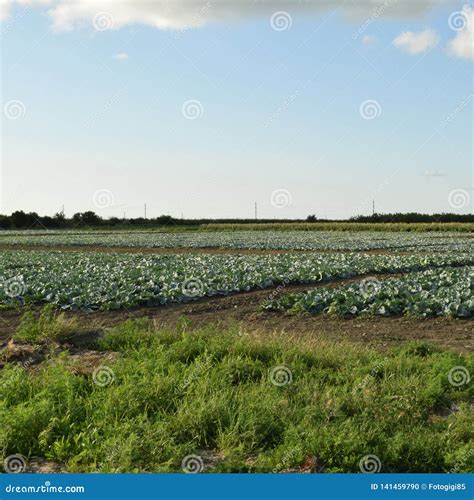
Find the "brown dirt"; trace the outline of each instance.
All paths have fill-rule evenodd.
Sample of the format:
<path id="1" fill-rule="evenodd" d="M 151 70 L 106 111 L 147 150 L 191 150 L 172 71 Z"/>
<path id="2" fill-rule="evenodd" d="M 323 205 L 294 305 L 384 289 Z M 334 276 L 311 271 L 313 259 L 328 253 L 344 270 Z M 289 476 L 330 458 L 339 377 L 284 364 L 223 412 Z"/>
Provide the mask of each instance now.
<path id="1" fill-rule="evenodd" d="M 309 336 L 337 341 L 350 341 L 379 349 L 383 349 L 412 340 L 427 341 L 460 353 L 472 353 L 474 345 L 473 322 L 469 320 L 460 320 L 445 318 L 418 319 L 403 317 L 381 318 L 363 318 L 347 319 L 329 316 L 293 316 L 283 313 L 258 311 L 258 305 L 271 295 L 276 293 L 275 289 L 264 289 L 222 297 L 206 298 L 186 304 L 173 304 L 159 307 L 141 308 L 133 310 L 87 313 L 83 312 L 67 313 L 78 317 L 81 327 L 88 331 L 81 338 L 91 339 L 97 334 L 128 319 L 147 318 L 152 319 L 157 327 L 174 327 L 184 316 L 190 321 L 192 326 L 200 327 L 210 323 L 217 324 L 223 328 L 237 324 L 242 333 L 249 334 L 268 335 L 279 334 L 297 336 Z M 21 311 L 2 311 L 0 315 L 0 340 L 8 341 L 19 322 Z M 285 288 L 284 293 L 312 289 L 316 285 L 294 285 Z M 323 286 L 334 286 L 338 283 L 331 283 Z"/>
<path id="2" fill-rule="evenodd" d="M 65 466 L 45 459 L 40 457 L 32 457 L 27 463 L 24 473 L 42 473 L 47 474 L 58 473 L 62 473 L 66 472 Z"/>

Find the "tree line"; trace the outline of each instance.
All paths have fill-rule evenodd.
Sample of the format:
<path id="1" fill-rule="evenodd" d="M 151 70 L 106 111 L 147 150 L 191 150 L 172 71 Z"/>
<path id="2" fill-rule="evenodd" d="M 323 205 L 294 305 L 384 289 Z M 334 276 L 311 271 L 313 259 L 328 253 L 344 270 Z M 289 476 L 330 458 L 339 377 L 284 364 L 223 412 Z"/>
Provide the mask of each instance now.
<path id="1" fill-rule="evenodd" d="M 9 215 L 0 215 L 0 229 L 59 229 L 90 228 L 131 226 L 140 227 L 187 226 L 198 226 L 204 224 L 220 223 L 241 224 L 279 223 L 324 222 L 337 222 L 343 220 L 325 219 L 319 219 L 313 214 L 304 219 L 191 219 L 175 218 L 169 215 L 164 215 L 154 218 L 121 218 L 113 217 L 105 219 L 92 211 L 80 212 L 68 218 L 61 211 L 52 216 L 41 216 L 34 212 L 26 213 L 22 211 L 16 211 Z M 383 223 L 399 223 L 404 222 L 408 223 L 451 222 L 474 222 L 474 214 L 453 214 L 449 213 L 435 214 L 405 213 L 397 213 L 393 214 L 376 214 L 368 216 L 355 216 L 343 222 L 372 223 L 376 222 Z"/>

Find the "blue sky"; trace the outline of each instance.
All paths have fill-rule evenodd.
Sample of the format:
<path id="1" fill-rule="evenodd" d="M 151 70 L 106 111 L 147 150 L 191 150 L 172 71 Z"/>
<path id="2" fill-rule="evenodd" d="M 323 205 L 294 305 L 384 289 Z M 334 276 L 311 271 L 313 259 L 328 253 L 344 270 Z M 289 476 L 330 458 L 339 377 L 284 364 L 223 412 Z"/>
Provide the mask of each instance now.
<path id="1" fill-rule="evenodd" d="M 9 213 L 16 209 L 52 214 L 64 205 L 67 214 L 91 209 L 104 216 L 142 216 L 145 202 L 150 216 L 165 214 L 189 217 L 253 217 L 255 200 L 261 217 L 306 217 L 310 212 L 322 217 L 344 217 L 371 212 L 373 198 L 379 212 L 473 212 L 472 87 L 472 55 L 464 44 L 474 21 L 470 7 L 463 2 L 429 6 L 425 12 L 384 12 L 376 16 L 372 7 L 356 14 L 334 2 L 325 9 L 302 8 L 289 2 L 270 2 L 266 9 L 251 5 L 237 12 L 232 2 L 215 1 L 220 7 L 213 13 L 212 6 L 186 12 L 183 0 L 176 0 L 183 8 L 170 16 L 157 2 L 137 14 L 100 1 L 95 10 L 67 9 L 58 2 L 45 6 L 14 4 L 2 21 L 2 156 L 0 213 Z M 453 12 L 465 25 L 453 25 Z M 105 25 L 98 23 L 106 12 Z"/>

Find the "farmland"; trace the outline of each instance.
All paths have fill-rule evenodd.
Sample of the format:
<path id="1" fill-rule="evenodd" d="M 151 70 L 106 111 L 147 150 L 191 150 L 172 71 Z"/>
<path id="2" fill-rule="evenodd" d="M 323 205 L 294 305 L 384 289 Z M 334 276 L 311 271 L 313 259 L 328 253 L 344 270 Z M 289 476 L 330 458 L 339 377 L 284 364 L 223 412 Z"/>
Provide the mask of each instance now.
<path id="1" fill-rule="evenodd" d="M 27 231 L 23 232 L 7 231 L 0 232 L 0 246 L 51 246 L 131 248 L 206 249 L 246 250 L 329 251 L 388 251 L 399 252 L 454 251 L 469 252 L 474 250 L 474 238 L 469 234 L 446 232 L 422 232 L 364 231 L 360 232 L 342 231 L 199 231 L 187 232 L 127 231 L 85 231 Z"/>
<path id="2" fill-rule="evenodd" d="M 358 284 L 338 287 L 331 290 L 316 290 L 303 294 L 291 294 L 280 300 L 269 301 L 264 307 L 270 310 L 289 310 L 293 312 L 303 311 L 315 314 L 326 312 L 330 314 L 353 315 L 368 314 L 384 316 L 405 314 L 424 317 L 428 316 L 443 315 L 467 318 L 474 316 L 474 301 L 472 292 L 474 287 L 474 266 L 458 269 L 431 269 L 399 278 L 391 278 L 380 281 L 376 279 L 367 279 Z"/>
<path id="3" fill-rule="evenodd" d="M 365 472 L 374 460 L 376 468 L 385 472 L 473 472 L 472 347 L 474 240 L 469 233 L 454 232 L 336 231 L 208 231 L 166 232 L 120 230 L 116 231 L 5 231 L 0 234 L 0 416 L 0 446 L 5 456 L 21 456 L 28 471 L 111 472 L 211 472 Z"/>
<path id="4" fill-rule="evenodd" d="M 74 253 L 48 252 L 3 252 L 1 254 L 0 269 L 0 303 L 7 305 L 52 303 L 65 308 L 112 309 L 147 305 L 151 306 L 194 299 L 206 296 L 210 297 L 259 288 L 271 288 L 279 285 L 308 284 L 374 273 L 394 273 L 416 271 L 424 269 L 474 264 L 474 258 L 471 254 L 453 253 L 393 256 L 389 255 L 335 254 L 329 255 L 308 253 L 268 255 L 172 255 L 154 256 Z"/>

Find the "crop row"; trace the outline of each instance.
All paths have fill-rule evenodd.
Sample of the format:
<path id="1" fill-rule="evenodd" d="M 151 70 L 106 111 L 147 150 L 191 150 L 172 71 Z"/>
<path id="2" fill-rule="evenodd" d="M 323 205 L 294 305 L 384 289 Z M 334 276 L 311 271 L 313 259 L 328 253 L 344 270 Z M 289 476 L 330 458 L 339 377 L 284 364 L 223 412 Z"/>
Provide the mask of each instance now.
<path id="1" fill-rule="evenodd" d="M 382 316 L 401 315 L 409 315 L 425 317 L 432 316 L 449 316 L 467 318 L 474 316 L 474 267 L 459 268 L 431 269 L 422 272 L 405 275 L 401 277 L 381 280 L 370 278 L 364 279 L 359 282 L 328 289 L 319 288 L 305 293 L 290 294 L 266 301 L 261 308 L 265 310 L 285 310 L 291 313 L 303 313 L 318 314 L 322 313 L 354 316 L 361 315 L 378 315 Z"/>
<path id="2" fill-rule="evenodd" d="M 0 251 L 0 304 L 51 303 L 67 308 L 112 309 L 142 305 L 156 305 L 176 301 L 180 302 L 204 296 L 223 295 L 233 292 L 297 283 L 311 283 L 374 273 L 391 273 L 413 271 L 437 267 L 474 264 L 474 258 L 471 254 L 389 255 L 331 254 L 221 255 L 160 255 L 77 253 L 50 251 Z"/>
<path id="3" fill-rule="evenodd" d="M 53 231 L 40 233 L 32 231 L 28 232 L 5 232 L 0 234 L 0 245 L 76 245 L 163 248 L 205 248 L 246 249 L 272 249 L 316 251 L 321 250 L 361 251 L 368 250 L 419 251 L 474 251 L 474 238 L 458 233 L 411 233 L 379 232 L 289 231 L 256 231 L 202 232 L 172 233 L 125 231 L 107 231 L 103 232 L 91 231 Z"/>

